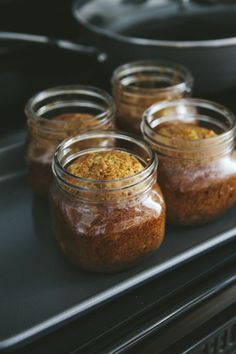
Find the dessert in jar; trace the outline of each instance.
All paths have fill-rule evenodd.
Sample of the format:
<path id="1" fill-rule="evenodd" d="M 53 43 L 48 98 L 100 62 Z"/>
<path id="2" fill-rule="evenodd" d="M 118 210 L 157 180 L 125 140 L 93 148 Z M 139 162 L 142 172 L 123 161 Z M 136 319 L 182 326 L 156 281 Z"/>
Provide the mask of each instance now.
<path id="1" fill-rule="evenodd" d="M 48 89 L 37 94 L 30 99 L 26 105 L 25 112 L 28 119 L 28 133 L 26 157 L 30 180 L 34 191 L 43 196 L 47 195 L 52 181 L 52 174 L 51 165 L 53 156 L 58 145 L 61 141 L 68 137 L 91 130 L 103 130 L 112 129 L 114 124 L 114 108 L 113 101 L 109 94 L 102 90 L 94 87 L 86 86 L 65 86 Z"/>
<path id="2" fill-rule="evenodd" d="M 112 78 L 113 94 L 117 110 L 116 119 L 116 124 L 120 129 L 138 134 L 140 134 L 140 125 L 143 113 L 148 107 L 157 102 L 165 100 L 172 100 L 190 96 L 192 90 L 193 80 L 191 73 L 183 66 L 166 62 L 151 60 L 131 62 L 118 67 L 114 72 Z"/>
<path id="3" fill-rule="evenodd" d="M 170 102 L 164 102 L 151 106 L 144 114 L 141 127 L 143 136 L 157 153 L 159 161 L 158 180 L 163 192 L 167 207 L 167 215 L 169 222 L 173 224 L 188 225 L 203 224 L 221 215 L 236 203 L 236 162 L 235 149 L 235 134 L 236 124 L 234 115 L 228 109 L 217 103 L 198 99 L 187 99 Z M 183 114 L 179 108 L 180 106 L 189 107 Z M 167 109 L 171 108 L 167 117 L 163 112 Z"/>
<path id="4" fill-rule="evenodd" d="M 53 163 L 54 181 L 50 195 L 54 233 L 63 252 L 71 262 L 84 269 L 99 272 L 113 272 L 127 268 L 137 263 L 157 249 L 163 240 L 165 227 L 165 205 L 160 188 L 156 181 L 157 161 L 155 154 L 144 141 L 124 133 L 122 132 L 92 132 L 71 138 L 61 143 L 55 154 Z M 99 147 L 99 141 L 106 142 L 106 147 Z"/>

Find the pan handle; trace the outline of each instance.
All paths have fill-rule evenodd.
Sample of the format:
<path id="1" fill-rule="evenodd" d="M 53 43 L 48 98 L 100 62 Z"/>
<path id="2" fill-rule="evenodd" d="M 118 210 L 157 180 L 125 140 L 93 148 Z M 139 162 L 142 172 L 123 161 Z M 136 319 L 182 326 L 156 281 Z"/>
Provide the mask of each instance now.
<path id="1" fill-rule="evenodd" d="M 0 42 L 12 42 L 30 44 L 34 44 L 45 45 L 47 46 L 65 50 L 76 52 L 79 54 L 81 54 L 95 57 L 98 62 L 103 62 L 107 61 L 108 57 L 106 53 L 101 51 L 95 47 L 83 45 L 75 41 L 71 40 L 56 38 L 40 35 L 29 34 L 23 33 L 10 32 L 0 31 Z"/>

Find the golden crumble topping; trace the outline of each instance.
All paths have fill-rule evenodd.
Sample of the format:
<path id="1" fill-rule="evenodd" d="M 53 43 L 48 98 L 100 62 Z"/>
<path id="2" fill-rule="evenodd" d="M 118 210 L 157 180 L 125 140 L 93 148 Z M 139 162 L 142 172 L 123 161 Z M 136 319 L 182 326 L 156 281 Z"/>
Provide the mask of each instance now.
<path id="1" fill-rule="evenodd" d="M 91 179 L 96 180 L 110 180 L 119 179 L 132 176 L 136 174 L 144 169 L 144 167 L 141 163 L 135 156 L 123 151 L 115 150 L 110 151 L 102 151 L 90 153 L 81 156 L 74 160 L 70 166 L 68 167 L 68 171 L 72 174 L 78 177 Z"/>
<path id="2" fill-rule="evenodd" d="M 178 122 L 175 123 L 167 124 L 159 128 L 158 131 L 161 135 L 168 137 L 179 138 L 186 140 L 196 140 L 205 139 L 216 136 L 217 134 L 212 130 L 192 124 L 179 122 L 177 123 Z"/>

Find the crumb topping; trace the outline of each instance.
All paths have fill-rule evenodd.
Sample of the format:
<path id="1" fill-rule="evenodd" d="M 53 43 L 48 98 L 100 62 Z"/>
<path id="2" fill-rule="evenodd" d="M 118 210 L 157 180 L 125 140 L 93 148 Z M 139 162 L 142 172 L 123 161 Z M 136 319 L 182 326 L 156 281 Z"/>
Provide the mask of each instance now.
<path id="1" fill-rule="evenodd" d="M 64 114 L 55 117 L 51 120 L 61 121 L 70 122 L 78 122 L 82 120 L 88 120 L 93 117 L 93 115 L 86 113 L 68 113 Z"/>
<path id="2" fill-rule="evenodd" d="M 97 123 L 97 121 L 92 119 L 94 116 L 90 114 L 86 113 L 65 113 L 67 114 L 63 114 L 59 115 L 47 120 L 44 124 L 47 129 L 54 130 L 55 128 L 56 127 L 56 131 L 63 132 L 65 135 L 61 140 L 68 136 L 76 134 L 78 131 L 78 129 L 86 129 L 86 130 L 91 127 L 92 129 Z M 54 126 L 58 122 L 62 122 L 59 126 Z M 55 130 L 54 133 L 55 135 Z"/>
<path id="3" fill-rule="evenodd" d="M 186 140 L 197 140 L 210 138 L 218 135 L 217 134 L 217 133 L 210 129 L 198 126 L 193 124 L 183 123 L 177 122 L 179 123 L 173 123 L 165 125 L 164 126 L 159 128 L 158 131 L 161 135 L 168 137 L 175 138 L 180 138 Z"/>
<path id="4" fill-rule="evenodd" d="M 91 179 L 96 180 L 110 180 L 119 179 L 132 176 L 144 169 L 144 167 L 141 163 L 135 156 L 123 151 L 115 150 L 110 151 L 102 151 L 90 153 L 81 156 L 74 160 L 67 168 L 70 173 L 78 177 Z"/>

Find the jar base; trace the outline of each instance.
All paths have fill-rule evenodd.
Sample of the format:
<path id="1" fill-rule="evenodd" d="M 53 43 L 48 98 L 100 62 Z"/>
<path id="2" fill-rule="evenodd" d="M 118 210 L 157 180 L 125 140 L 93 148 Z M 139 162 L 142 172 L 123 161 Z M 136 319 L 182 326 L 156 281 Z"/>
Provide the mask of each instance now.
<path id="1" fill-rule="evenodd" d="M 92 266 L 91 264 L 85 265 L 83 265 L 79 263 L 74 260 L 69 256 L 64 251 L 60 246 L 60 248 L 63 254 L 63 255 L 68 262 L 79 269 L 89 272 L 105 274 L 110 274 L 124 272 L 137 266 L 148 259 L 153 257 L 156 253 L 160 247 L 162 243 L 162 239 L 159 245 L 154 249 L 148 253 L 143 255 L 138 259 L 134 261 L 120 264 L 118 265 L 111 265 L 109 266 L 105 265 L 102 267 L 98 266 L 100 267 Z"/>

